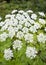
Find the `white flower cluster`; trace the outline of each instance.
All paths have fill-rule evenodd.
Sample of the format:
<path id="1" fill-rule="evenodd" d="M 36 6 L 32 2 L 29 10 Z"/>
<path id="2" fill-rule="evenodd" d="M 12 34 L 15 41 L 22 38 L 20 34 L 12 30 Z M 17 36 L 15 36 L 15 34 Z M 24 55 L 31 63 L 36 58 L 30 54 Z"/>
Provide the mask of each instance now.
<path id="1" fill-rule="evenodd" d="M 39 12 L 38 11 L 39 15 L 44 16 L 45 16 L 44 12 Z"/>
<path id="2" fill-rule="evenodd" d="M 46 32 L 46 27 L 45 26 L 46 25 L 46 22 L 45 19 L 42 18 L 39 18 L 37 14 L 36 14 L 32 10 L 29 10 L 25 12 L 26 11 L 20 10 L 19 12 L 18 10 L 13 10 L 11 13 L 11 14 L 8 14 L 5 16 L 5 20 L 3 21 L 1 20 L 1 17 L 0 20 L 1 22 L 0 22 L 0 32 L 4 32 L 2 34 L 0 33 L 0 42 L 6 41 L 7 38 L 11 38 L 11 40 L 14 39 L 15 36 L 15 39 L 13 43 L 13 49 L 17 49 L 17 50 L 20 50 L 22 48 L 22 44 L 24 44 L 22 43 L 23 38 L 26 43 L 30 43 L 31 44 L 31 43 L 36 43 L 34 42 L 34 34 L 36 34 L 37 39 L 36 39 L 39 43 L 45 43 L 46 42 L 46 34 L 44 35 L 44 33 L 42 33 L 41 32 L 39 33 L 39 29 L 40 31 L 45 31 Z M 27 47 L 26 54 L 27 57 L 30 57 L 31 59 L 35 57 L 37 52 L 35 49 L 35 48 L 32 47 Z M 13 57 L 13 53 L 12 53 L 12 50 L 8 49 L 5 50 L 5 52 L 4 52 L 4 56 L 6 60 L 8 60 L 11 59 L 11 57 Z M 40 12 L 38 13 L 39 14 L 39 16 L 45 17 L 45 14 L 43 12 Z M 43 29 L 45 29 L 43 30 Z M 43 27 L 44 27 L 44 28 Z"/>
<path id="3" fill-rule="evenodd" d="M 46 24 L 45 20 L 40 18 L 39 21 L 39 23 L 44 24 Z"/>
<path id="4" fill-rule="evenodd" d="M 37 15 L 36 14 L 32 14 L 31 17 L 32 19 L 36 20 L 37 19 Z"/>
<path id="5" fill-rule="evenodd" d="M 0 41 L 2 41 L 2 42 L 6 40 L 8 36 L 9 35 L 5 32 L 4 31 L 1 35 L 0 33 Z"/>
<path id="6" fill-rule="evenodd" d="M 33 34 L 28 33 L 24 36 L 25 40 L 26 41 L 29 43 L 29 42 L 33 42 Z"/>
<path id="7" fill-rule="evenodd" d="M 46 31 L 46 26 L 44 30 Z"/>
<path id="8" fill-rule="evenodd" d="M 10 51 L 10 48 L 6 49 L 4 51 L 4 58 L 7 60 L 11 59 L 13 57 L 13 53 L 11 49 Z"/>
<path id="9" fill-rule="evenodd" d="M 37 53 L 36 49 L 33 47 L 29 47 L 31 46 L 27 47 L 26 54 L 27 57 L 31 59 L 35 58 Z"/>
<path id="10" fill-rule="evenodd" d="M 13 43 L 13 49 L 18 49 L 19 51 L 22 47 L 22 42 L 19 40 L 15 40 Z"/>
<path id="11" fill-rule="evenodd" d="M 24 33 L 20 31 L 18 32 L 17 33 L 17 38 L 22 39 L 24 37 Z"/>
<path id="12" fill-rule="evenodd" d="M 45 35 L 42 33 L 41 33 L 37 36 L 38 42 L 43 43 L 45 43 L 46 39 L 46 35 Z"/>

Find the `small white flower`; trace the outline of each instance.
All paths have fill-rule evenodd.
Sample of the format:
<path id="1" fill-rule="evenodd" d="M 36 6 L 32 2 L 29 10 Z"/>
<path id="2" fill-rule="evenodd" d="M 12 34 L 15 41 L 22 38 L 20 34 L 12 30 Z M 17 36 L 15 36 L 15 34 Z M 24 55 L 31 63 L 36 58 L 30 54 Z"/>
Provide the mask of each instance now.
<path id="1" fill-rule="evenodd" d="M 16 19 L 20 20 L 18 21 L 23 21 L 25 18 L 23 15 L 19 14 L 17 14 L 16 17 Z"/>
<path id="2" fill-rule="evenodd" d="M 36 20 L 37 19 L 37 15 L 36 14 L 32 14 L 31 17 L 32 19 Z"/>
<path id="3" fill-rule="evenodd" d="M 31 19 L 28 21 L 32 24 L 35 24 L 35 21 Z"/>
<path id="4" fill-rule="evenodd" d="M 22 25 L 20 24 L 18 24 L 17 27 L 20 31 L 22 29 Z"/>
<path id="5" fill-rule="evenodd" d="M 27 21 L 28 23 L 30 21 L 30 17 L 27 13 L 27 16 L 25 18 Z"/>
<path id="6" fill-rule="evenodd" d="M 24 35 L 23 32 L 19 31 L 17 34 L 17 38 L 22 39 Z"/>
<path id="7" fill-rule="evenodd" d="M 1 21 L 0 24 L 0 26 L 2 26 L 6 23 Z"/>
<path id="8" fill-rule="evenodd" d="M 13 19 L 14 19 L 15 15 L 14 14 L 10 15 L 12 14 L 8 14 L 4 17 L 7 19 L 10 19 L 8 18 Z"/>
<path id="9" fill-rule="evenodd" d="M 29 42 L 33 42 L 33 34 L 27 33 L 26 35 L 25 33 L 24 39 L 25 37 L 25 42 L 26 40 L 29 44 Z"/>
<path id="10" fill-rule="evenodd" d="M 45 43 L 45 35 L 43 33 L 39 33 L 41 34 L 37 35 L 38 42 L 43 43 Z"/>
<path id="11" fill-rule="evenodd" d="M 29 17 L 28 13 L 24 12 L 23 14 L 25 17 L 25 18 Z"/>
<path id="12" fill-rule="evenodd" d="M 45 42 L 46 40 L 46 34 L 45 36 Z"/>
<path id="13" fill-rule="evenodd" d="M 30 18 L 28 14 L 29 13 L 24 12 L 23 14 L 25 18 L 25 19 L 29 20 Z"/>
<path id="14" fill-rule="evenodd" d="M 15 19 L 11 22 L 13 22 L 12 25 L 13 26 L 17 26 L 18 25 L 18 21 L 19 20 Z"/>
<path id="15" fill-rule="evenodd" d="M 10 47 L 9 49 L 5 49 L 4 52 L 4 57 L 6 60 L 10 60 L 13 56 L 13 53 L 11 49 L 10 51 Z"/>
<path id="16" fill-rule="evenodd" d="M 12 21 L 15 17 L 15 14 L 12 14 L 10 18 Z"/>
<path id="17" fill-rule="evenodd" d="M 36 47 L 27 47 L 26 52 L 26 56 L 31 59 L 35 58 L 37 53 L 36 49 L 34 48 Z"/>
<path id="18" fill-rule="evenodd" d="M 15 34 L 17 32 L 18 32 L 19 29 L 16 27 L 14 27 Z"/>
<path id="19" fill-rule="evenodd" d="M 8 26 L 9 25 L 4 24 L 6 25 L 2 26 L 1 31 L 7 30 Z"/>
<path id="20" fill-rule="evenodd" d="M 31 25 L 29 22 L 25 22 L 25 26 L 28 27 L 32 26 Z"/>
<path id="21" fill-rule="evenodd" d="M 41 26 L 39 23 L 35 23 L 34 26 L 37 30 L 38 29 L 42 27 Z"/>
<path id="22" fill-rule="evenodd" d="M 35 26 L 31 26 L 29 30 L 33 33 L 37 32 L 37 30 Z"/>
<path id="23" fill-rule="evenodd" d="M 29 28 L 25 27 L 22 29 L 23 33 L 28 33 L 28 29 Z"/>
<path id="24" fill-rule="evenodd" d="M 15 35 L 15 32 L 13 27 L 11 26 L 9 26 L 7 30 L 8 30 L 9 34 L 8 32 L 8 36 L 12 39 Z"/>
<path id="25" fill-rule="evenodd" d="M 13 14 L 17 12 L 17 10 L 13 10 L 11 13 Z"/>
<path id="26" fill-rule="evenodd" d="M 10 18 L 11 16 L 11 14 L 8 14 L 4 17 L 6 18 Z"/>
<path id="27" fill-rule="evenodd" d="M 18 11 L 18 13 L 25 13 L 23 12 L 25 11 L 22 10 Z"/>
<path id="28" fill-rule="evenodd" d="M 46 26 L 44 30 L 46 31 Z"/>
<path id="29" fill-rule="evenodd" d="M 15 31 L 11 30 L 13 31 L 9 31 L 8 36 L 9 37 L 12 39 L 15 35 Z"/>
<path id="30" fill-rule="evenodd" d="M 38 11 L 39 15 L 44 16 L 45 16 L 44 12 L 39 12 Z"/>
<path id="31" fill-rule="evenodd" d="M 1 35 L 0 33 L 0 40 L 1 42 L 6 41 L 6 40 L 8 36 L 9 35 L 5 32 L 4 31 Z"/>
<path id="32" fill-rule="evenodd" d="M 18 49 L 19 51 L 22 47 L 22 42 L 19 40 L 15 40 L 13 43 L 13 49 Z"/>
<path id="33" fill-rule="evenodd" d="M 8 24 L 10 20 L 11 19 L 5 19 L 5 21 L 4 22 Z"/>
<path id="34" fill-rule="evenodd" d="M 24 19 L 23 21 L 19 21 L 19 25 L 23 25 L 25 23 Z"/>
<path id="35" fill-rule="evenodd" d="M 16 19 L 20 20 L 21 18 L 21 14 L 17 14 L 16 17 Z"/>
<path id="36" fill-rule="evenodd" d="M 40 18 L 39 21 L 39 23 L 44 24 L 45 24 L 45 20 Z"/>
<path id="37" fill-rule="evenodd" d="M 10 25 L 7 30 L 10 31 L 14 30 L 13 29 L 12 25 L 11 27 Z"/>
<path id="38" fill-rule="evenodd" d="M 33 13 L 33 11 L 32 10 L 28 10 L 27 13 Z"/>

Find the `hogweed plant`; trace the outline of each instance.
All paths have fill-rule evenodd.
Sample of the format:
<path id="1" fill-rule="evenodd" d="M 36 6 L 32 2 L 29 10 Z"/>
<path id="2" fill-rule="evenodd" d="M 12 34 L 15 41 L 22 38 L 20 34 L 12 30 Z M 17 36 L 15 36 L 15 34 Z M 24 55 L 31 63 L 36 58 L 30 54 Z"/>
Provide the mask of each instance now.
<path id="1" fill-rule="evenodd" d="M 0 16 L 0 64 L 3 65 L 43 65 L 41 64 L 46 65 L 46 16 L 44 12 L 39 12 L 36 14 L 31 10 L 26 11 L 20 10 L 21 11 L 15 10 L 14 10 L 10 13 L 12 14 L 7 14 L 5 17 L 5 18 L 4 22 Z"/>

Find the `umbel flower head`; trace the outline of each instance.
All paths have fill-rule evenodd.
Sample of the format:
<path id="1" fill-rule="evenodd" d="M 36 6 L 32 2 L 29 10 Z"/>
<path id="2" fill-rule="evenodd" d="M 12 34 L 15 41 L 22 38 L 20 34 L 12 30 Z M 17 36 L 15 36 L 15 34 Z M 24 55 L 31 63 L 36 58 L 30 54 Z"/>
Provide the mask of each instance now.
<path id="1" fill-rule="evenodd" d="M 6 60 L 10 60 L 13 56 L 13 53 L 11 49 L 9 48 L 7 49 L 5 49 L 4 52 L 4 57 Z"/>
<path id="2" fill-rule="evenodd" d="M 35 58 L 37 53 L 36 49 L 33 47 L 28 46 L 26 52 L 26 56 L 31 59 Z"/>
<path id="3" fill-rule="evenodd" d="M 37 15 L 36 14 L 32 14 L 31 17 L 32 19 L 36 20 L 37 19 Z"/>
<path id="4" fill-rule="evenodd" d="M 1 35 L 0 33 L 0 40 L 1 42 L 6 41 L 6 40 L 8 36 L 9 35 L 5 32 L 4 31 Z"/>
<path id="5" fill-rule="evenodd" d="M 15 40 L 13 43 L 13 49 L 18 49 L 19 51 L 22 47 L 22 42 L 19 40 Z"/>
<path id="6" fill-rule="evenodd" d="M 45 16 L 44 12 L 38 12 L 40 16 L 46 17 Z"/>
<path id="7" fill-rule="evenodd" d="M 27 47 L 26 51 L 25 54 L 26 52 L 26 57 L 32 59 L 36 57 L 37 51 L 35 47 L 31 47 L 32 46 L 35 44 L 35 46 L 39 44 L 37 44 L 37 42 L 41 44 L 44 43 L 45 45 L 46 39 L 46 20 L 42 18 L 46 18 L 44 12 L 39 12 L 39 15 L 41 16 L 39 16 L 31 10 L 25 11 L 21 10 L 17 11 L 19 10 L 14 10 L 10 13 L 12 14 L 8 14 L 5 16 L 5 20 L 3 22 L 1 18 L 0 19 L 0 41 L 1 43 L 0 44 L 3 43 L 6 43 L 6 46 L 5 44 L 3 45 L 7 47 L 7 45 L 11 45 L 10 44 L 9 41 L 10 39 L 10 42 L 14 43 L 12 45 L 11 43 L 12 47 L 12 51 L 10 48 L 4 50 L 4 57 L 7 61 L 8 60 L 12 59 L 14 51 L 18 50 L 17 51 L 18 53 L 20 50 L 20 54 L 19 57 L 23 52 L 25 50 L 22 50 L 26 48 L 24 47 Z M 15 55 L 17 55 L 16 51 L 15 53 Z M 8 44 L 7 42 L 8 39 Z M 37 46 L 37 48 L 38 47 L 40 46 Z"/>
<path id="8" fill-rule="evenodd" d="M 26 40 L 29 44 L 29 42 L 33 42 L 33 34 L 27 33 L 26 35 L 25 33 L 24 39 L 25 37 L 25 42 Z"/>
<path id="9" fill-rule="evenodd" d="M 39 33 L 41 34 L 37 35 L 38 42 L 43 43 L 45 43 L 45 35 L 43 33 Z"/>

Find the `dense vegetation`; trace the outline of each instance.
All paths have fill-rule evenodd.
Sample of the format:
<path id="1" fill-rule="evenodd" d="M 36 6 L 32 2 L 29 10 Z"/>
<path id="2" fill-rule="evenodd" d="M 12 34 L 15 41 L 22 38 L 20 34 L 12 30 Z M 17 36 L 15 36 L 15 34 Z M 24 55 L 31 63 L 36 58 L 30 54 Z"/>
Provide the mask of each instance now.
<path id="1" fill-rule="evenodd" d="M 21 9 L 25 10 L 32 9 L 34 11 L 44 11 L 46 14 L 46 0 L 0 0 L 0 14 L 3 15 L 3 16 L 7 13 L 8 13 L 13 9 Z M 6 3 L 5 1 L 9 1 L 8 2 L 10 1 L 10 3 Z M 2 13 L 3 14 L 1 14 L 1 13 Z"/>

